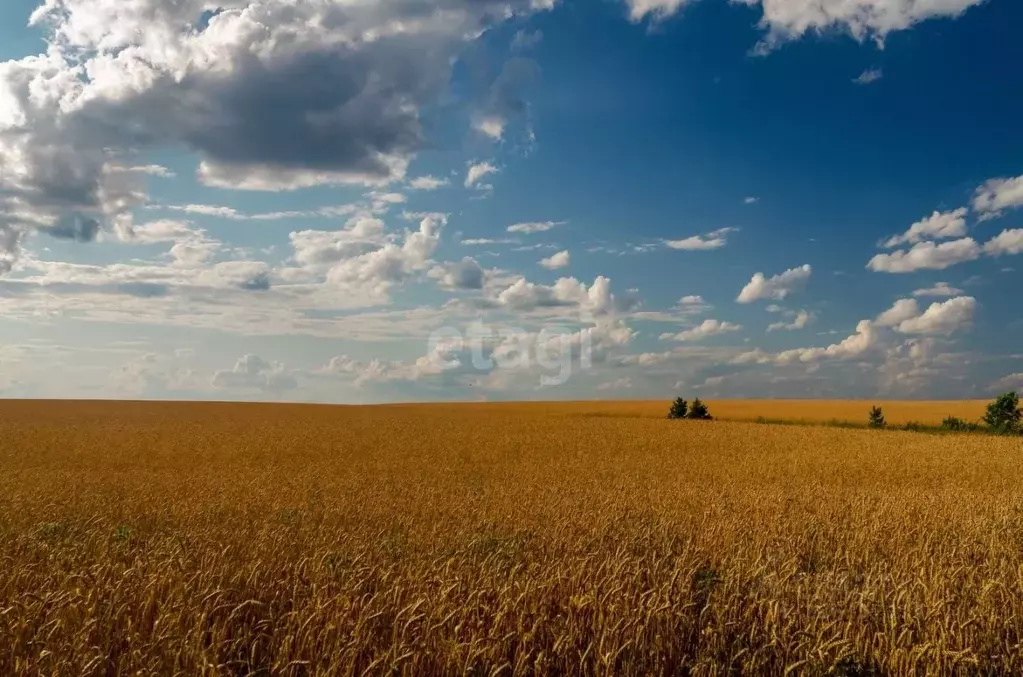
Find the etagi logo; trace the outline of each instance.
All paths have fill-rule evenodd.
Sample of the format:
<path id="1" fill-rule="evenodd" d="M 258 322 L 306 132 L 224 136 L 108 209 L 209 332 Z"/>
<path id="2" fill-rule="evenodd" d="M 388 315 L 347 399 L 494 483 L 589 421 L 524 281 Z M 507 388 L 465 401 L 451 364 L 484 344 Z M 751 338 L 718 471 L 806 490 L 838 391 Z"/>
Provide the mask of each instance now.
<path id="1" fill-rule="evenodd" d="M 540 371 L 540 387 L 560 386 L 567 383 L 575 371 L 585 371 L 592 367 L 594 319 L 584 311 L 577 326 L 547 323 L 532 331 L 520 327 L 487 324 L 481 319 L 471 323 L 463 329 L 445 325 L 430 334 L 426 359 L 429 367 L 439 373 L 454 371 L 488 374 L 498 371 Z"/>

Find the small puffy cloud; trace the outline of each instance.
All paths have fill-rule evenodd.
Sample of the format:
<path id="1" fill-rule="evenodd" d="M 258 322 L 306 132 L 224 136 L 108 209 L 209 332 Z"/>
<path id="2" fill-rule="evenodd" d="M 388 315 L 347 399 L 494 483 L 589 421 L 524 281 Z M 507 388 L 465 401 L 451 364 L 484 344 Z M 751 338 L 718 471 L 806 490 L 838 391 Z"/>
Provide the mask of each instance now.
<path id="1" fill-rule="evenodd" d="M 962 262 L 973 261 L 980 257 L 982 250 L 975 240 L 969 237 L 938 244 L 931 242 L 920 242 L 908 250 L 899 250 L 886 254 L 878 254 L 868 262 L 867 268 L 876 272 L 897 273 L 907 273 L 919 270 L 942 270 Z"/>
<path id="2" fill-rule="evenodd" d="M 518 244 L 519 240 L 508 238 L 471 238 L 461 240 L 461 244 L 465 246 L 505 245 L 506 244 Z"/>
<path id="3" fill-rule="evenodd" d="M 959 238 L 965 236 L 967 232 L 966 222 L 967 208 L 960 208 L 953 211 L 943 213 L 936 211 L 930 216 L 915 223 L 902 235 L 894 236 L 885 241 L 883 247 L 890 248 L 905 244 L 916 244 L 928 240 Z"/>
<path id="4" fill-rule="evenodd" d="M 449 185 L 450 181 L 446 178 L 440 178 L 429 175 L 425 175 L 411 179 L 408 184 L 411 189 L 429 191 L 435 190 Z"/>
<path id="5" fill-rule="evenodd" d="M 982 215 L 982 218 L 994 218 L 1001 215 L 1004 210 L 1017 208 L 1023 206 L 1023 176 L 1012 178 L 998 178 L 990 180 L 976 190 L 972 204 L 974 210 Z"/>
<path id="6" fill-rule="evenodd" d="M 745 5 L 762 8 L 759 26 L 768 32 L 755 49 L 755 53 L 763 54 L 786 42 L 800 39 L 806 35 L 825 34 L 834 31 L 845 32 L 858 41 L 870 39 L 882 44 L 887 34 L 908 29 L 921 22 L 938 18 L 956 18 L 972 7 L 982 4 L 983 0 L 945 0 L 925 2 L 917 0 L 817 0 L 813 2 L 788 0 L 737 0 Z M 673 15 L 688 5 L 691 0 L 625 0 L 630 19 L 636 23 L 648 17 L 657 22 Z"/>
<path id="7" fill-rule="evenodd" d="M 443 287 L 455 290 L 478 290 L 483 288 L 486 278 L 485 270 L 471 257 L 465 257 L 459 262 L 451 263 L 436 267 L 430 271 L 430 276 L 438 280 Z"/>
<path id="8" fill-rule="evenodd" d="M 508 226 L 506 230 L 510 233 L 531 234 L 549 231 L 556 227 L 566 224 L 566 221 L 547 221 L 545 222 L 535 222 L 519 223 Z"/>
<path id="9" fill-rule="evenodd" d="M 685 342 L 701 340 L 712 336 L 739 331 L 742 329 L 741 325 L 713 319 L 708 319 L 699 325 L 693 328 L 675 334 L 667 333 L 660 336 L 661 340 L 672 340 Z"/>
<path id="10" fill-rule="evenodd" d="M 478 188 L 483 186 L 479 182 L 487 176 L 499 172 L 499 170 L 495 165 L 488 161 L 481 162 L 469 165 L 464 184 L 465 188 Z"/>
<path id="11" fill-rule="evenodd" d="M 164 207 L 164 209 L 192 214 L 238 220 L 244 219 L 245 215 L 233 208 L 224 206 L 197 204 L 189 204 L 187 205 L 169 205 Z"/>
<path id="12" fill-rule="evenodd" d="M 219 243 L 211 241 L 199 240 L 186 240 L 173 245 L 169 252 L 173 265 L 180 268 L 195 269 L 205 266 L 213 257 L 219 247 Z"/>
<path id="13" fill-rule="evenodd" d="M 685 315 L 696 315 L 710 310 L 714 307 L 703 299 L 702 295 L 688 295 L 681 298 L 675 307 Z"/>
<path id="14" fill-rule="evenodd" d="M 407 200 L 406 196 L 400 193 L 394 192 L 373 191 L 365 195 L 371 202 L 375 210 L 381 210 L 386 211 L 388 205 L 404 204 Z"/>
<path id="15" fill-rule="evenodd" d="M 727 238 L 728 234 L 736 230 L 735 228 L 722 228 L 703 235 L 698 235 L 679 240 L 668 240 L 664 241 L 664 245 L 672 249 L 688 251 L 711 250 L 722 248 L 727 244 Z"/>
<path id="16" fill-rule="evenodd" d="M 873 39 L 880 44 L 891 33 L 908 29 L 921 22 L 938 18 L 956 18 L 970 8 L 980 4 L 984 0 L 942 0 L 935 2 L 922 2 L 915 0 L 827 0 L 812 2 L 795 2 L 791 0 L 739 0 L 745 4 L 762 7 L 763 13 L 759 25 L 769 32 L 758 46 L 757 53 L 764 53 L 785 42 L 799 39 L 808 34 L 823 34 L 836 30 L 847 33 L 857 40 Z"/>
<path id="17" fill-rule="evenodd" d="M 649 17 L 656 21 L 666 18 L 673 15 L 691 0 L 625 0 L 628 7 L 630 20 L 634 22 L 640 22 L 645 18 Z"/>
<path id="18" fill-rule="evenodd" d="M 873 348 L 878 342 L 878 333 L 873 323 L 868 320 L 861 320 L 856 327 L 856 332 L 840 342 L 826 347 L 800 348 L 789 350 L 774 354 L 765 352 L 759 349 L 742 354 L 733 359 L 733 364 L 780 364 L 811 363 L 829 360 L 846 360 L 861 356 Z"/>
<path id="19" fill-rule="evenodd" d="M 705 301 L 702 296 L 696 295 L 683 296 L 669 311 L 642 311 L 633 313 L 633 317 L 638 320 L 673 323 L 689 322 L 693 316 L 702 314 L 711 310 L 713 306 Z"/>
<path id="20" fill-rule="evenodd" d="M 976 305 L 975 299 L 971 297 L 956 297 L 943 302 L 935 302 L 922 312 L 916 299 L 900 299 L 889 309 L 879 315 L 874 322 L 877 327 L 893 327 L 898 333 L 908 334 L 927 335 L 950 334 L 962 327 L 968 326 L 971 321 Z"/>
<path id="21" fill-rule="evenodd" d="M 559 279 L 551 286 L 532 283 L 522 277 L 482 303 L 487 307 L 495 307 L 522 312 L 528 312 L 545 308 L 575 308 L 596 315 L 606 315 L 631 308 L 635 304 L 627 299 L 618 299 L 611 291 L 611 279 L 599 275 L 590 286 L 574 278 L 568 277 Z"/>
<path id="22" fill-rule="evenodd" d="M 423 217 L 418 230 L 405 232 L 403 244 L 388 241 L 380 247 L 350 258 L 343 258 L 330 268 L 326 276 L 328 282 L 347 289 L 359 289 L 374 295 L 384 295 L 392 285 L 400 285 L 415 274 L 426 270 L 430 267 L 431 257 L 439 243 L 441 231 L 446 224 L 446 219 L 440 215 Z"/>
<path id="23" fill-rule="evenodd" d="M 970 325 L 976 306 L 976 300 L 971 297 L 957 297 L 946 301 L 934 303 L 918 316 L 903 320 L 896 326 L 896 331 L 905 334 L 928 335 L 947 335 Z"/>
<path id="24" fill-rule="evenodd" d="M 503 117 L 496 115 L 481 116 L 474 120 L 473 125 L 474 130 L 494 141 L 499 141 L 503 138 L 505 129 L 507 122 Z"/>
<path id="25" fill-rule="evenodd" d="M 989 255 L 995 256 L 1020 254 L 1023 250 L 1023 229 L 1009 229 L 1002 232 L 987 242 L 984 246 L 984 252 Z"/>
<path id="26" fill-rule="evenodd" d="M 770 278 L 759 272 L 754 275 L 751 280 L 740 292 L 736 300 L 739 303 L 747 304 L 760 300 L 782 300 L 791 294 L 804 288 L 812 273 L 812 267 L 808 264 L 799 267 L 787 270 Z"/>
<path id="27" fill-rule="evenodd" d="M 542 259 L 539 263 L 541 266 L 549 270 L 554 270 L 564 268 L 570 265 L 570 253 L 566 250 L 555 253 L 549 257 Z"/>
<path id="28" fill-rule="evenodd" d="M 315 270 L 320 270 L 346 259 L 365 254 L 382 246 L 385 242 L 383 221 L 372 217 L 359 217 L 349 221 L 343 229 L 336 231 L 305 230 L 291 233 L 290 238 L 294 253 L 293 260 L 300 265 Z"/>
<path id="29" fill-rule="evenodd" d="M 517 31 L 512 41 L 512 49 L 519 50 L 527 50 L 535 47 L 543 40 L 543 32 L 538 29 L 532 32 L 524 30 Z"/>
<path id="30" fill-rule="evenodd" d="M 448 218 L 443 214 L 428 214 L 423 216 L 417 230 L 407 230 L 400 234 L 384 232 L 384 223 L 375 217 L 357 216 L 350 219 L 344 228 L 338 231 L 318 231 L 312 230 L 293 232 L 290 237 L 294 252 L 292 259 L 299 267 L 293 271 L 299 275 L 324 276 L 327 283 L 352 292 L 359 292 L 371 297 L 385 297 L 389 289 L 421 273 L 426 273 L 435 267 L 432 256 L 440 241 L 441 232 Z"/>
<path id="31" fill-rule="evenodd" d="M 1012 373 L 998 380 L 991 384 L 990 390 L 999 392 L 1010 391 L 1023 391 L 1023 373 Z"/>
<path id="32" fill-rule="evenodd" d="M 201 232 L 193 228 L 190 224 L 181 221 L 164 219 L 146 223 L 141 225 L 135 226 L 129 231 L 125 232 L 127 242 L 139 244 L 149 244 L 169 242 L 177 242 L 201 237 Z"/>
<path id="33" fill-rule="evenodd" d="M 749 196 L 744 199 L 744 204 L 750 205 L 755 204 L 759 202 L 759 197 L 753 196 Z"/>
<path id="34" fill-rule="evenodd" d="M 853 83 L 859 85 L 868 85 L 882 79 L 883 75 L 883 71 L 879 68 L 870 68 L 865 70 L 858 76 L 852 80 Z"/>
<path id="35" fill-rule="evenodd" d="M 880 314 L 875 321 L 875 325 L 883 327 L 894 327 L 909 319 L 917 317 L 920 313 L 919 305 L 915 299 L 900 299 L 889 309 Z"/>
<path id="36" fill-rule="evenodd" d="M 795 315 L 790 322 L 786 322 L 782 321 L 769 324 L 768 331 L 793 331 L 805 328 L 809 324 L 814 320 L 814 315 L 808 311 L 804 310 L 800 310 Z"/>
<path id="37" fill-rule="evenodd" d="M 142 174 L 162 178 L 176 178 L 176 173 L 161 165 L 151 164 L 152 165 L 130 166 L 125 166 L 113 165 L 108 167 L 108 171 L 115 172 Z"/>
<path id="38" fill-rule="evenodd" d="M 944 282 L 938 282 L 935 286 L 928 288 L 922 288 L 914 291 L 913 295 L 917 297 L 948 297 L 957 296 L 963 293 L 962 289 L 955 288 Z"/>
<path id="39" fill-rule="evenodd" d="M 232 369 L 216 371 L 212 379 L 212 384 L 215 388 L 228 389 L 253 390 L 279 393 L 297 388 L 297 381 L 291 373 L 287 372 L 283 364 L 275 362 L 269 362 L 254 354 L 247 354 L 239 359 Z"/>
<path id="40" fill-rule="evenodd" d="M 618 379 L 597 385 L 597 390 L 602 391 L 608 391 L 630 389 L 633 387 L 633 383 L 630 377 L 623 377 Z"/>
<path id="41" fill-rule="evenodd" d="M 225 261 L 214 265 L 211 271 L 203 271 L 200 275 L 200 281 L 207 277 L 212 278 L 210 282 L 211 286 L 224 286 L 253 291 L 267 291 L 270 287 L 270 268 L 266 263 L 258 261 Z"/>

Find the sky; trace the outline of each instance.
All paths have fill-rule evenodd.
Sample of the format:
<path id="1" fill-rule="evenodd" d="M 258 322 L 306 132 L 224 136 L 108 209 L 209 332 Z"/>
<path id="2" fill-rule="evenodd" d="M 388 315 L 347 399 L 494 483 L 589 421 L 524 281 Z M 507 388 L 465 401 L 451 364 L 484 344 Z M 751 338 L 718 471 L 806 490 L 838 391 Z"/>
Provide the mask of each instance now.
<path id="1" fill-rule="evenodd" d="M 362 0 L 4 0 L 0 13 L 0 397 L 354 402 L 623 398 L 824 398 L 965 399 L 1023 388 L 1023 166 L 1022 4 L 1013 0 L 604 0 L 408 0 L 400 3 Z"/>

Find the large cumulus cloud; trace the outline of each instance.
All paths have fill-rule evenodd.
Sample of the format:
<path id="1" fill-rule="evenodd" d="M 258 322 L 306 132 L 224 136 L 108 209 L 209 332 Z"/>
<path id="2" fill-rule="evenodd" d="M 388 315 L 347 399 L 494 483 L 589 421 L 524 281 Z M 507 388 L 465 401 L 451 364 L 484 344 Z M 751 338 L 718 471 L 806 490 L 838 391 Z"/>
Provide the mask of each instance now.
<path id="1" fill-rule="evenodd" d="M 332 0 L 237 0 L 212 3 L 201 0 L 48 0 L 32 14 L 31 22 L 47 31 L 51 43 L 46 53 L 0 64 L 0 271 L 12 265 L 25 232 L 46 228 L 54 236 L 84 240 L 112 227 L 123 240 L 133 237 L 132 210 L 146 200 L 144 174 L 123 171 L 125 156 L 152 148 L 175 148 L 193 151 L 199 158 L 198 177 L 210 186 L 251 190 L 286 190 L 333 183 L 382 184 L 404 177 L 407 165 L 424 140 L 419 111 L 448 81 L 450 64 L 463 45 L 496 22 L 552 4 L 536 0 L 405 0 L 385 3 Z"/>

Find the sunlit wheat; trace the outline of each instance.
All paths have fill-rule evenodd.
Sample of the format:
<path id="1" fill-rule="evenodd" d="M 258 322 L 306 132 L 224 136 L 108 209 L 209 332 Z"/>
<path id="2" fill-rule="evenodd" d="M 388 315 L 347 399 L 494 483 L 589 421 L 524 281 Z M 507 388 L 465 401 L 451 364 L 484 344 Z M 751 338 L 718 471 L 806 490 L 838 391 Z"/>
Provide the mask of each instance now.
<path id="1" fill-rule="evenodd" d="M 349 408 L 245 405 L 94 403 L 4 403 L 0 413 L 0 675 L 723 674 L 1023 674 L 1023 442 L 1010 438 L 666 420 L 667 402 Z M 753 403 L 710 403 L 715 416 L 753 412 Z M 833 403 L 829 411 L 867 412 L 869 403 Z M 759 410 L 754 416 L 809 417 Z M 906 417 L 927 418 L 907 402 Z M 886 404 L 890 420 L 903 414 Z"/>

